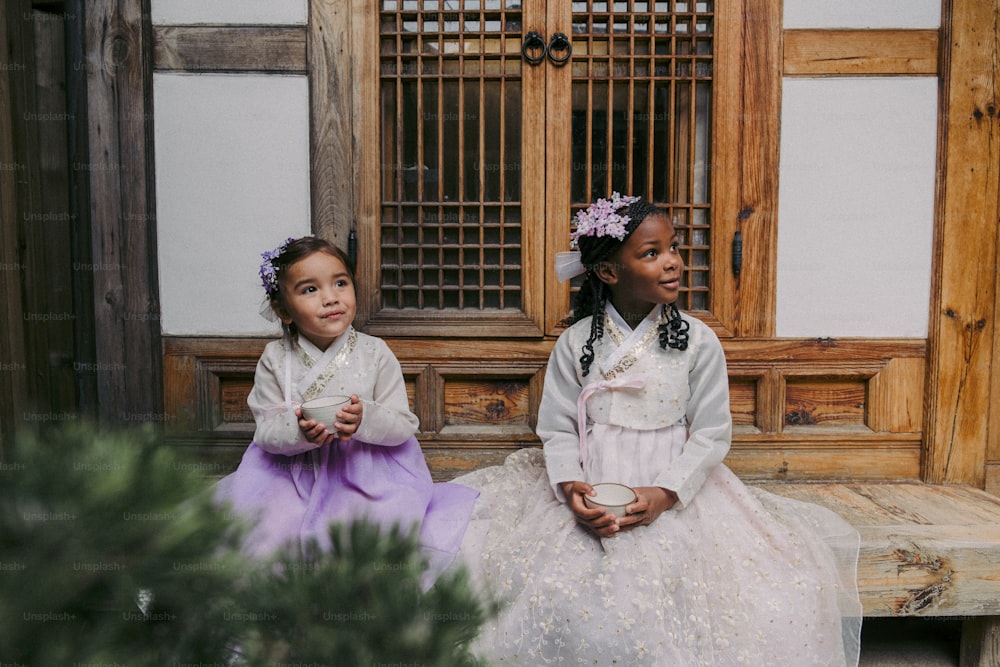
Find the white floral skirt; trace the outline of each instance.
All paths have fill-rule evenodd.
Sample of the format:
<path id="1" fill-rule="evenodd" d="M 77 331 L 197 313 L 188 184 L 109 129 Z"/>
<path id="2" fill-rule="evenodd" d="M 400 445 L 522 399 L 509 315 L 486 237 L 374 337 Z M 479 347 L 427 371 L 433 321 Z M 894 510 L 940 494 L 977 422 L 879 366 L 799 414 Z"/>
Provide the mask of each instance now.
<path id="1" fill-rule="evenodd" d="M 473 472 L 454 480 L 481 491 L 459 556 L 484 594 L 499 597 L 506 605 L 500 616 L 483 628 L 475 648 L 491 664 L 532 665 L 655 665 L 668 666 L 737 665 L 768 666 L 857 665 L 862 613 L 855 586 L 858 533 L 830 510 L 747 487 L 727 467 L 719 465 L 687 508 L 662 513 L 652 524 L 599 540 L 577 524 L 570 510 L 552 495 L 540 449 L 524 449 L 509 456 L 505 464 Z M 680 451 L 676 437 L 671 453 Z"/>

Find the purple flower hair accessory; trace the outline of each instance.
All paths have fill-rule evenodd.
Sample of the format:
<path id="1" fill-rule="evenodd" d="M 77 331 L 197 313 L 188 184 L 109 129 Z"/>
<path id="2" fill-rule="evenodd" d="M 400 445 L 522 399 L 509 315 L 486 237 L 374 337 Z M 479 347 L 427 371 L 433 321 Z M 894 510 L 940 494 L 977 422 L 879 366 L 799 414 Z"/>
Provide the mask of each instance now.
<path id="1" fill-rule="evenodd" d="M 579 211 L 576 216 L 576 228 L 570 235 L 570 248 L 577 248 L 579 237 L 588 236 L 600 237 L 611 236 L 622 242 L 626 236 L 628 224 L 630 220 L 629 216 L 622 216 L 617 213 L 620 209 L 628 206 L 640 198 L 636 196 L 623 196 L 614 191 L 610 199 L 601 198 L 592 203 L 587 209 Z"/>
<path id="2" fill-rule="evenodd" d="M 279 288 L 276 270 L 273 261 L 284 252 L 290 242 L 291 243 L 296 239 L 289 237 L 283 243 L 273 250 L 260 253 L 263 260 L 260 266 L 259 273 L 262 283 L 263 288 L 269 297 L 277 292 Z"/>

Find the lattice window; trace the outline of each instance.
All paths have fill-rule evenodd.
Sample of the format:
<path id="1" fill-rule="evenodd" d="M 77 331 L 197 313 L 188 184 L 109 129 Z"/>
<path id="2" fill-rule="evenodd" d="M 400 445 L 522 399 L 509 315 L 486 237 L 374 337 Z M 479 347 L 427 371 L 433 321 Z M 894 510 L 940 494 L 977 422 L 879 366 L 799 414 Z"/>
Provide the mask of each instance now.
<path id="1" fill-rule="evenodd" d="M 713 2 L 670 1 L 666 2 L 590 0 L 572 3 L 572 112 L 573 154 L 571 196 L 574 211 L 616 190 L 625 194 L 641 194 L 651 201 L 666 206 L 682 239 L 687 274 L 679 305 L 686 310 L 709 309 L 710 238 L 710 141 L 714 27 Z"/>
<path id="2" fill-rule="evenodd" d="M 522 17 L 519 0 L 382 0 L 380 18 L 381 177 L 381 308 L 390 310 L 443 311 L 508 311 L 522 308 L 521 150 L 521 55 Z"/>

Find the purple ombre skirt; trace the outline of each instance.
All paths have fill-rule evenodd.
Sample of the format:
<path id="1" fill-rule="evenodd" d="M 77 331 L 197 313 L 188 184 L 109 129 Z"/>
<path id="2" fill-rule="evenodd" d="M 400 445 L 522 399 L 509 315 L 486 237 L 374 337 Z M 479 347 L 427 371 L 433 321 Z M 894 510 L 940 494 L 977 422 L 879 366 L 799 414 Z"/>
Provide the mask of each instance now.
<path id="1" fill-rule="evenodd" d="M 328 528 L 331 523 L 349 523 L 363 518 L 387 531 L 394 525 L 417 532 L 423 552 L 429 564 L 423 580 L 426 589 L 451 564 L 461 544 L 479 491 L 459 484 L 433 483 L 420 446 L 414 436 L 398 446 L 377 446 L 355 440 L 335 442 L 294 456 L 270 454 L 255 444 L 249 446 L 237 470 L 219 482 L 216 493 L 217 502 L 230 504 L 232 509 L 252 525 L 242 548 L 251 556 L 268 557 L 281 547 L 303 545 L 312 538 L 324 549 L 330 546 Z"/>

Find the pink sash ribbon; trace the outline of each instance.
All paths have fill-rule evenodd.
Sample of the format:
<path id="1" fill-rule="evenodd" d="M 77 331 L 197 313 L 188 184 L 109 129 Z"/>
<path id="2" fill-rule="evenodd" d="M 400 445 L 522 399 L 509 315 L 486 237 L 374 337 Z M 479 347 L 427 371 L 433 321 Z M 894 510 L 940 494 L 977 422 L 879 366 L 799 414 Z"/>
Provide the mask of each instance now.
<path id="1" fill-rule="evenodd" d="M 578 415 L 578 428 L 580 455 L 580 461 L 582 468 L 586 473 L 587 451 L 586 435 L 587 431 L 586 403 L 590 396 L 600 390 L 639 389 L 644 388 L 645 380 L 640 378 L 627 379 L 622 378 L 613 380 L 605 380 L 589 384 L 583 387 L 577 401 Z"/>

